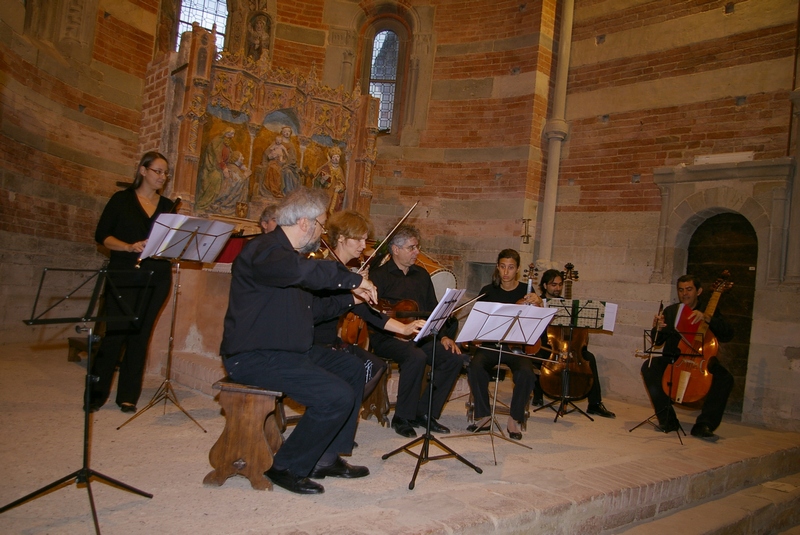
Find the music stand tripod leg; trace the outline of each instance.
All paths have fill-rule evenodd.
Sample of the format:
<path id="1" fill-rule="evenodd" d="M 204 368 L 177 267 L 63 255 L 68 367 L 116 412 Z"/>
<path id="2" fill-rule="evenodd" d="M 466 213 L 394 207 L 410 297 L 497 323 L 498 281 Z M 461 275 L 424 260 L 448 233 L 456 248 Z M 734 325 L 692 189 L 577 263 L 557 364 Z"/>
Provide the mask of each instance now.
<path id="1" fill-rule="evenodd" d="M 383 461 L 402 451 L 404 451 L 417 458 L 417 462 L 413 474 L 412 478 L 408 486 L 409 490 L 413 490 L 415 486 L 415 481 L 421 466 L 431 460 L 437 460 L 449 458 L 455 458 L 464 464 L 475 470 L 478 474 L 482 474 L 482 469 L 474 465 L 450 448 L 445 445 L 431 434 L 432 410 L 432 399 L 433 395 L 436 357 L 436 345 L 438 342 L 438 331 L 434 329 L 431 332 L 433 336 L 433 343 L 429 378 L 427 414 L 428 414 L 425 432 L 422 436 L 416 438 L 410 442 L 382 456 Z M 431 442 L 448 454 L 443 455 L 430 456 L 430 446 Z M 419 453 L 415 453 L 410 449 L 421 442 L 421 448 Z"/>
<path id="2" fill-rule="evenodd" d="M 176 271 L 175 282 L 173 292 L 173 298 L 171 322 L 166 367 L 165 378 L 151 399 L 149 403 L 123 423 L 116 429 L 118 430 L 163 400 L 164 402 L 164 415 L 166 412 L 166 402 L 170 401 L 182 412 L 194 422 L 205 434 L 207 430 L 181 406 L 173 389 L 171 383 L 171 365 L 173 353 L 176 319 L 176 315 L 178 295 L 180 290 L 180 261 L 172 260 L 176 267 Z"/>
<path id="3" fill-rule="evenodd" d="M 671 408 L 674 415 L 674 409 L 672 409 L 674 404 L 673 399 L 673 366 L 675 362 L 675 357 L 671 358 L 667 368 L 669 371 L 668 390 L 669 388 L 668 404 L 629 430 L 629 432 L 632 432 L 646 423 L 652 425 L 655 429 L 663 432 L 663 428 L 658 424 L 654 423 L 653 419 L 659 421 L 658 416 L 665 410 L 669 415 Z M 683 445 L 681 435 L 681 431 L 685 437 L 686 433 L 676 415 L 675 419 L 677 423 L 677 427 L 675 431 L 681 445 Z"/>
<path id="4" fill-rule="evenodd" d="M 17 506 L 36 498 L 73 480 L 78 484 L 85 484 L 87 489 L 95 532 L 100 535 L 99 521 L 91 487 L 91 478 L 95 477 L 99 480 L 151 499 L 153 495 L 94 471 L 89 466 L 90 427 L 91 386 L 94 381 L 91 372 L 93 365 L 93 343 L 98 338 L 91 328 L 78 326 L 78 332 L 87 332 L 87 351 L 88 355 L 85 379 L 84 404 L 83 464 L 81 468 L 35 491 L 0 508 L 1 514 Z M 99 295 L 102 290 L 107 274 L 104 270 L 100 270 L 95 289 L 95 295 Z M 34 319 L 27 324 L 34 325 L 39 324 Z M 40 287 L 44 282 L 44 275 Z M 86 318 L 92 315 L 87 313 Z M 94 321 L 100 320 L 98 316 Z M 69 320 L 65 320 L 61 323 L 65 323 Z"/>

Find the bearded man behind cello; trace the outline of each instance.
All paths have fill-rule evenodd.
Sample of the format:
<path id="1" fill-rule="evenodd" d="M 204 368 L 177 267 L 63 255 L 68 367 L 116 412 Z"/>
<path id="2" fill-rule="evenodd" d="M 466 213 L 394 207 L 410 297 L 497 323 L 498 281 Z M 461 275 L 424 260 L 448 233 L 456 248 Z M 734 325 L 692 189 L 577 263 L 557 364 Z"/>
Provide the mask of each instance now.
<path id="1" fill-rule="evenodd" d="M 662 431 L 669 433 L 675 431 L 680 427 L 669 397 L 662 387 L 662 378 L 669 364 L 681 355 L 682 332 L 703 322 L 708 323 L 708 329 L 715 335 L 719 342 L 729 342 L 733 337 L 735 332 L 716 309 L 712 317 L 699 310 L 699 297 L 703 291 L 699 279 L 693 275 L 687 274 L 677 279 L 677 291 L 679 302 L 666 307 L 662 314 L 654 318 L 652 337 L 655 345 L 663 345 L 662 355 L 644 363 L 641 370 Z M 713 376 L 710 388 L 703 404 L 701 413 L 691 431 L 691 435 L 709 441 L 716 441 L 719 437 L 713 432 L 720 424 L 734 381 L 729 371 L 714 356 L 708 363 L 708 370 Z"/>

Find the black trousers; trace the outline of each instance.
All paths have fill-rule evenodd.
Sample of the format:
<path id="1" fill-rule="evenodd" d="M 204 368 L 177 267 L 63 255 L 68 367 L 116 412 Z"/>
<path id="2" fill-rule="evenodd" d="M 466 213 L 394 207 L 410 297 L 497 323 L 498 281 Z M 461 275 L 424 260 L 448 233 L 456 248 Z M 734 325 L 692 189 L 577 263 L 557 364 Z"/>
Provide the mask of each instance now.
<path id="1" fill-rule="evenodd" d="M 411 341 L 403 341 L 390 336 L 374 335 L 369 339 L 376 353 L 398 363 L 400 371 L 395 416 L 407 419 L 413 419 L 427 414 L 431 383 L 420 396 L 426 365 L 431 364 L 434 347 L 433 339 L 427 339 L 418 345 Z M 431 417 L 439 418 L 449 395 L 459 375 L 464 363 L 462 356 L 449 351 L 437 340 L 435 350 L 434 378 Z"/>
<path id="2" fill-rule="evenodd" d="M 335 350 L 346 351 L 360 359 L 364 363 L 365 371 L 365 383 L 363 395 L 364 401 L 373 392 L 388 367 L 386 362 L 381 358 L 355 344 L 346 343 L 337 338 L 337 340 L 331 347 Z"/>
<path id="3" fill-rule="evenodd" d="M 724 413 L 728 398 L 734 384 L 733 375 L 715 358 L 711 358 L 708 365 L 708 371 L 713 375 L 710 389 L 703 403 L 701 413 L 696 420 L 696 424 L 706 424 L 713 432 L 720 424 Z M 642 366 L 641 371 L 649 395 L 657 416 L 660 426 L 671 426 L 677 422 L 677 417 L 670 403 L 670 398 L 664 391 L 662 387 L 662 378 L 671 361 L 670 357 L 654 357 L 649 366 L 646 360 Z"/>
<path id="4" fill-rule="evenodd" d="M 489 385 L 491 372 L 498 364 L 498 359 L 512 370 L 514 384 L 510 409 L 510 414 L 513 419 L 521 424 L 524 420 L 525 410 L 535 383 L 535 377 L 532 360 L 528 358 L 504 351 L 501 357 L 499 352 L 482 349 L 478 349 L 472 359 L 468 369 L 468 379 L 474 402 L 474 418 L 477 420 L 491 415 L 491 406 L 489 402 Z"/>
<path id="5" fill-rule="evenodd" d="M 329 461 L 334 460 L 336 455 L 349 455 L 352 451 L 365 380 L 365 368 L 362 361 L 346 351 L 338 351 L 314 345 L 307 353 L 281 351 L 253 351 L 230 356 L 224 360 L 224 366 L 230 378 L 237 382 L 282 392 L 305 407 L 305 412 L 274 458 L 274 468 L 287 469 L 297 476 L 307 476 L 323 456 Z"/>
<path id="6" fill-rule="evenodd" d="M 171 284 L 171 263 L 161 260 L 145 260 L 138 271 L 126 270 L 115 272 L 113 267 L 109 267 L 109 279 L 113 284 L 106 283 L 105 300 L 105 316 L 110 317 L 124 317 L 132 311 L 142 313 L 139 321 L 107 321 L 106 332 L 92 366 L 92 374 L 99 379 L 92 385 L 91 403 L 102 404 L 108 400 L 115 369 L 119 363 L 118 387 L 116 397 L 116 404 L 129 403 L 136 404 L 141 394 L 143 375 L 151 332 L 162 306 L 169 295 Z M 153 276 L 147 277 L 151 270 Z"/>

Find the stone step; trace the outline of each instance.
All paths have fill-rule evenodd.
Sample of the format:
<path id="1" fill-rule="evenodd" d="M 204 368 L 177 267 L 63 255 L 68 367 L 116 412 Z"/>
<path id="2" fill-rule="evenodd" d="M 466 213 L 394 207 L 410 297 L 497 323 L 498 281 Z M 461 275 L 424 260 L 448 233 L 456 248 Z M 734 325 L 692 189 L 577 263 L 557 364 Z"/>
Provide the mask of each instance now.
<path id="1" fill-rule="evenodd" d="M 617 535 L 673 535 L 677 533 L 684 535 L 759 535 L 784 533 L 790 535 L 800 535 L 800 473 L 796 473 L 714 498 L 634 526 L 608 532 Z"/>

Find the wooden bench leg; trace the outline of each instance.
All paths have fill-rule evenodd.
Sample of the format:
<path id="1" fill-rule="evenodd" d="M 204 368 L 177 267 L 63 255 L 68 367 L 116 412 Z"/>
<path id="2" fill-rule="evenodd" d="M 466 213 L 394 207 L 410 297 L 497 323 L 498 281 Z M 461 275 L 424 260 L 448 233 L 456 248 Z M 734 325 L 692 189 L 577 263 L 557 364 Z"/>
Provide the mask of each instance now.
<path id="1" fill-rule="evenodd" d="M 274 396 L 232 392 L 224 390 L 220 392 L 219 400 L 225 412 L 226 422 L 223 432 L 209 452 L 209 461 L 214 469 L 203 480 L 204 484 L 221 486 L 232 475 L 242 475 L 249 480 L 253 488 L 259 490 L 272 489 L 272 483 L 262 474 L 272 466 L 273 456 L 282 444 L 282 437 L 276 421 Z"/>
<path id="2" fill-rule="evenodd" d="M 387 386 L 389 377 L 391 373 L 391 366 L 387 366 L 387 368 L 376 387 L 367 399 L 362 403 L 361 418 L 367 420 L 372 414 L 384 428 L 389 425 L 388 415 L 390 410 L 390 406 Z"/>

